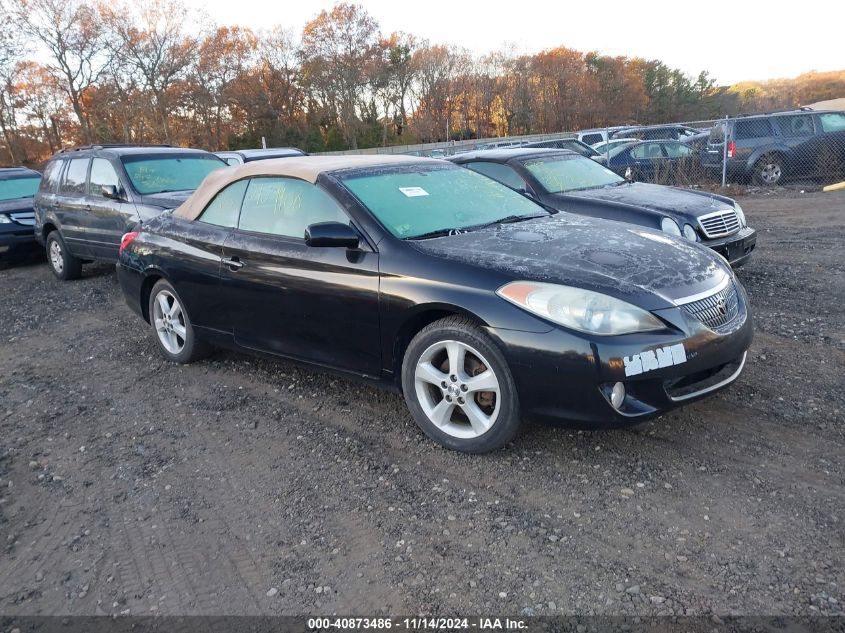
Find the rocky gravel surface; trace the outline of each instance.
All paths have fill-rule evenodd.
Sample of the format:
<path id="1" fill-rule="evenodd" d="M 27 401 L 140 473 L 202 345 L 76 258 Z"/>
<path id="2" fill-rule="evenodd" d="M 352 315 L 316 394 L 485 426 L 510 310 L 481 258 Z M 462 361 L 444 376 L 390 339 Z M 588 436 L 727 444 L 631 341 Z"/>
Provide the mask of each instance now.
<path id="1" fill-rule="evenodd" d="M 738 272 L 752 299 L 757 331 L 746 371 L 733 388 L 632 430 L 594 432 L 533 425 L 507 448 L 487 456 L 465 456 L 439 448 L 417 431 L 399 395 L 289 364 L 222 351 L 194 366 L 173 366 L 158 357 L 150 332 L 126 307 L 110 266 L 87 266 L 82 281 L 61 284 L 39 263 L 0 270 L 0 614 L 119 614 L 580 614 L 648 615 L 667 614 L 845 614 L 845 194 L 792 194 L 743 197 L 747 217 L 760 233 L 755 258 Z"/>

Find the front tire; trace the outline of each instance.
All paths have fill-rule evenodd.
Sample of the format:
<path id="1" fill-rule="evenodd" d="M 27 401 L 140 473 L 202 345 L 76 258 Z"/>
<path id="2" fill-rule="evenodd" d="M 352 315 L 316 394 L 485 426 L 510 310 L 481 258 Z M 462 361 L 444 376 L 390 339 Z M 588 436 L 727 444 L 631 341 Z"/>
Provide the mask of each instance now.
<path id="1" fill-rule="evenodd" d="M 148 311 L 150 322 L 159 350 L 166 359 L 179 364 L 190 363 L 205 357 L 211 352 L 211 346 L 197 338 L 184 304 L 171 284 L 164 280 L 160 280 L 153 286 L 149 299 Z"/>
<path id="2" fill-rule="evenodd" d="M 413 417 L 424 433 L 446 448 L 467 453 L 484 453 L 500 448 L 514 437 L 520 426 L 520 407 L 514 381 L 503 355 L 493 341 L 468 318 L 454 316 L 442 319 L 423 328 L 408 345 L 402 365 L 402 384 L 405 400 Z"/>
<path id="3" fill-rule="evenodd" d="M 64 281 L 80 279 L 82 270 L 82 263 L 80 259 L 72 255 L 68 250 L 59 232 L 55 230 L 50 232 L 46 240 L 45 247 L 48 264 L 54 275 L 59 279 Z"/>

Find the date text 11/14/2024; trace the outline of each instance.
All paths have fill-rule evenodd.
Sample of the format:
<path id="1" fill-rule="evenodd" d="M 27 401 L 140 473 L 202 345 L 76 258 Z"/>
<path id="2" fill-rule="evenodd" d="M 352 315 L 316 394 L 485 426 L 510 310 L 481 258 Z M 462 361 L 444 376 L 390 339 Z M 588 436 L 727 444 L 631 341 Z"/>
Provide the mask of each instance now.
<path id="1" fill-rule="evenodd" d="M 524 620 L 507 618 L 489 617 L 461 618 L 415 617 L 388 618 L 343 617 L 308 618 L 307 625 L 308 629 L 314 631 L 345 630 L 378 630 L 401 629 L 414 631 L 425 630 L 438 630 L 442 631 L 461 630 L 477 630 L 484 631 L 507 630 L 523 630 L 527 628 L 527 624 Z"/>

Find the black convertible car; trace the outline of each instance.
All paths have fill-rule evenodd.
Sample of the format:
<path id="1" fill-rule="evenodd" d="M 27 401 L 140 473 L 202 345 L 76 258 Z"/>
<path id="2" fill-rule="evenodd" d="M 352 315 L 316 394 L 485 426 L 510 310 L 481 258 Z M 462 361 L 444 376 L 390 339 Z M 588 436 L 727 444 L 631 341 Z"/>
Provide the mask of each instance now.
<path id="1" fill-rule="evenodd" d="M 490 179 L 444 161 L 400 156 L 320 156 L 256 162 L 210 174 L 185 204 L 124 235 L 117 273 L 128 304 L 149 323 L 163 356 L 177 362 L 195 361 L 215 345 L 269 353 L 380 382 L 400 389 L 417 424 L 440 444 L 460 451 L 483 452 L 502 446 L 516 434 L 522 415 L 573 422 L 591 428 L 635 423 L 716 391 L 739 377 L 753 334 L 745 292 L 724 260 L 697 244 L 650 229 L 551 211 Z"/>
<path id="2" fill-rule="evenodd" d="M 593 161 L 568 151 L 512 149 L 471 152 L 450 158 L 453 162 L 488 176 L 557 210 L 631 223 L 659 230 L 708 246 L 726 258 L 735 268 L 747 261 L 756 245 L 756 231 L 748 226 L 742 208 L 732 199 L 714 194 L 653 184 L 629 182 Z"/>

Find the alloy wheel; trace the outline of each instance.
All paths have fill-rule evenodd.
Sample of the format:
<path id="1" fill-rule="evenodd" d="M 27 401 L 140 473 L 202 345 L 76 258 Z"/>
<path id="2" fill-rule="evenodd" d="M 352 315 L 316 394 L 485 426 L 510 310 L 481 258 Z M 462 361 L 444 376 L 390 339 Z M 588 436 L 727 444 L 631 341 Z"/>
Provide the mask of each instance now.
<path id="1" fill-rule="evenodd" d="M 163 346 L 170 354 L 177 355 L 182 352 L 186 344 L 187 330 L 184 313 L 181 306 L 175 296 L 166 290 L 162 290 L 157 294 L 153 307 L 153 315 L 155 328 L 160 341 Z"/>
<path id="2" fill-rule="evenodd" d="M 775 163 L 767 163 L 762 164 L 760 171 L 760 178 L 766 183 L 772 185 L 780 181 L 782 174 L 782 170 L 779 164 Z"/>
<path id="3" fill-rule="evenodd" d="M 49 251 L 50 262 L 53 268 L 56 273 L 61 274 L 64 269 L 64 260 L 61 247 L 58 240 L 53 239 L 50 244 Z"/>
<path id="4" fill-rule="evenodd" d="M 489 431 L 495 423 L 499 414 L 501 402 L 499 381 L 489 362 L 474 348 L 460 341 L 448 340 L 435 343 L 426 349 L 417 362 L 414 379 L 417 399 L 428 419 L 439 429 L 450 436 L 463 439 L 477 438 Z"/>

